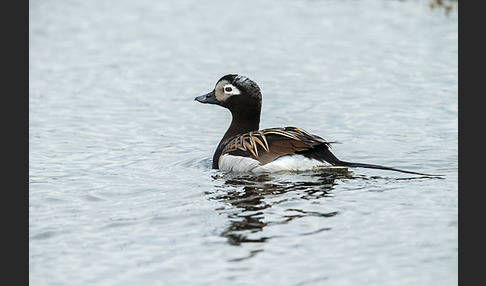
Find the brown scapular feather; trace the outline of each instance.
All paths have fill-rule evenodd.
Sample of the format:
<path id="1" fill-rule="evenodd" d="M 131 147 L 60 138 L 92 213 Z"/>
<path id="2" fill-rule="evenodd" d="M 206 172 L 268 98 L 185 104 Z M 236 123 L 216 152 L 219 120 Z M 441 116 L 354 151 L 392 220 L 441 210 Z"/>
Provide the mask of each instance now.
<path id="1" fill-rule="evenodd" d="M 324 145 L 328 146 L 330 144 L 320 137 L 311 134 L 301 129 L 293 127 L 286 127 L 284 128 L 273 128 L 250 132 L 232 137 L 225 142 L 221 155 L 228 154 L 233 155 L 250 157 L 257 160 L 262 164 L 269 163 L 282 156 L 296 154 L 296 152 L 301 152 L 313 149 L 317 146 Z"/>

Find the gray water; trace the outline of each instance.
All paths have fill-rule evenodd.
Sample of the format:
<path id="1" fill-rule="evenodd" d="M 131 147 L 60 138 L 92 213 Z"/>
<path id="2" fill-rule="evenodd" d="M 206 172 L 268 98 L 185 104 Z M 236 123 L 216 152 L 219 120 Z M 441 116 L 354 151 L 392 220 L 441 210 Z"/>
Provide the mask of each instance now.
<path id="1" fill-rule="evenodd" d="M 458 269 L 458 23 L 457 8 L 447 15 L 443 9 L 429 7 L 429 1 L 303 1 L 203 1 L 189 0 L 167 1 L 40 1 L 29 1 L 29 277 L 31 285 L 457 285 Z M 254 79 L 264 92 L 261 128 L 296 126 L 334 142 L 333 151 L 342 160 L 386 165 L 418 172 L 446 175 L 442 180 L 380 170 L 352 169 L 347 175 L 320 172 L 284 173 L 260 175 L 224 173 L 211 169 L 211 155 L 230 122 L 228 110 L 195 102 L 194 97 L 212 90 L 216 81 L 226 73 L 240 73 Z"/>

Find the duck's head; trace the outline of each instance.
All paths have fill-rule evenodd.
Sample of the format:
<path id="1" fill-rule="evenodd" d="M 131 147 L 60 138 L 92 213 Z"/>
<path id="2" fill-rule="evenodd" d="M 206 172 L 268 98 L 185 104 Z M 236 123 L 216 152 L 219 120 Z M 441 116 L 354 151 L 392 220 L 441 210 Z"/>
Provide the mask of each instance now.
<path id="1" fill-rule="evenodd" d="M 252 109 L 257 109 L 259 114 L 261 107 L 262 98 L 259 86 L 252 80 L 245 76 L 236 74 L 228 74 L 219 79 L 216 84 L 214 89 L 209 93 L 196 97 L 195 100 L 202 103 L 214 104 L 222 106 L 229 109 L 232 113 L 235 111 L 245 109 L 245 110 Z"/>

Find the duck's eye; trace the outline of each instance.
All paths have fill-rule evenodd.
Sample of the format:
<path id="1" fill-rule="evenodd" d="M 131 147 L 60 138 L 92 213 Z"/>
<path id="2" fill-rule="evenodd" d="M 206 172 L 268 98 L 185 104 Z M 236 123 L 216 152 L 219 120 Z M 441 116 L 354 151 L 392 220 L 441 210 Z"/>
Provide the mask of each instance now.
<path id="1" fill-rule="evenodd" d="M 224 88 L 225 92 L 231 92 L 232 90 L 232 88 L 228 86 Z"/>

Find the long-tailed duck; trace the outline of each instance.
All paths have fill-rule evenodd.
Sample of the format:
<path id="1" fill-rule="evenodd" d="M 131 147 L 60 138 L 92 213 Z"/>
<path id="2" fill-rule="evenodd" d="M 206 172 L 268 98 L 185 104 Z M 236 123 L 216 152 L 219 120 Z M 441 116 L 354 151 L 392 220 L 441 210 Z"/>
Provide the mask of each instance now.
<path id="1" fill-rule="evenodd" d="M 232 115 L 231 124 L 218 145 L 213 157 L 212 168 L 224 171 L 249 172 L 270 172 L 286 170 L 296 171 L 313 169 L 322 166 L 335 166 L 356 167 L 389 170 L 412 174 L 428 176 L 435 176 L 426 174 L 398 169 L 379 165 L 341 161 L 330 151 L 331 143 L 318 136 L 311 134 L 300 128 L 292 127 L 271 128 L 259 130 L 262 101 L 262 96 L 259 86 L 252 80 L 245 76 L 234 74 L 228 74 L 219 79 L 212 91 L 194 99 L 202 103 L 215 104 L 229 109 Z"/>

